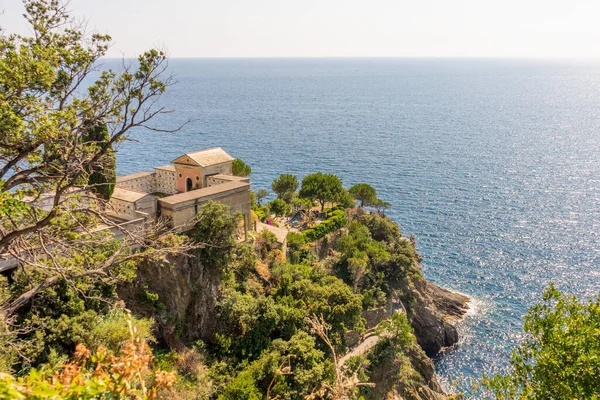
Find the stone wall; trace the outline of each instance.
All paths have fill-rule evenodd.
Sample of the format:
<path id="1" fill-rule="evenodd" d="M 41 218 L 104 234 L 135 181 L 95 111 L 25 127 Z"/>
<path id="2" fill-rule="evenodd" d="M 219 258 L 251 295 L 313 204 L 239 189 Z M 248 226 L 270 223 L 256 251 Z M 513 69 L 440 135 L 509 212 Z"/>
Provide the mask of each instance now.
<path id="1" fill-rule="evenodd" d="M 117 186 L 127 189 L 141 192 L 150 193 L 156 192 L 156 186 L 155 173 L 150 173 L 150 174 L 143 176 L 125 180 L 120 180 L 117 182 Z"/>
<path id="2" fill-rule="evenodd" d="M 109 202 L 109 204 L 107 207 L 107 214 L 111 216 L 121 218 L 121 219 L 132 220 L 138 218 L 136 212 L 134 203 L 118 199 L 112 197 Z"/>
<path id="3" fill-rule="evenodd" d="M 228 182 L 231 180 L 221 179 L 214 176 L 208 176 L 206 179 L 207 187 L 209 187 L 217 185 Z"/>
<path id="4" fill-rule="evenodd" d="M 154 217 L 157 211 L 157 197 L 153 196 L 147 196 L 137 201 L 134 205 L 136 211 L 140 211 Z"/>
<path id="5" fill-rule="evenodd" d="M 205 168 L 204 169 L 204 175 L 211 175 L 218 174 L 231 175 L 232 173 L 232 163 L 233 162 L 230 161 L 223 163 L 209 166 Z"/>
<path id="6" fill-rule="evenodd" d="M 208 201 L 213 200 L 229 206 L 232 213 L 239 212 L 244 216 L 244 222 L 247 229 L 251 229 L 251 210 L 249 185 L 245 185 L 241 187 L 211 194 L 179 203 L 175 204 L 168 204 L 168 198 L 163 201 L 159 200 L 161 212 L 163 216 L 171 218 L 171 226 L 184 230 L 188 229 L 188 225 L 198 212 L 202 204 Z"/>
<path id="7" fill-rule="evenodd" d="M 239 212 L 245 216 L 250 214 L 250 195 L 248 190 L 247 192 L 229 194 L 212 199 L 199 199 L 184 206 L 172 211 L 165 208 L 162 209 L 163 215 L 169 215 L 172 219 L 174 227 L 183 226 L 185 225 L 194 218 L 202 204 L 210 200 L 214 200 L 226 205 L 229 206 L 232 213 Z M 250 227 L 249 223 L 247 226 Z"/>
<path id="8" fill-rule="evenodd" d="M 156 187 L 156 192 L 168 194 L 177 194 L 177 176 L 175 171 L 162 169 L 156 169 L 155 173 Z"/>

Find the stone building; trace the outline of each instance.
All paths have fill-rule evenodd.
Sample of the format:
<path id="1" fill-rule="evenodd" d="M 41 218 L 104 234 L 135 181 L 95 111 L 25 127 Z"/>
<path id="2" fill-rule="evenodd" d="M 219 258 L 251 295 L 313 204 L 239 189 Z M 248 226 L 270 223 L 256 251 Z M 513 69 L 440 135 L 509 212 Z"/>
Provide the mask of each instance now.
<path id="1" fill-rule="evenodd" d="M 116 187 L 109 204 L 109 214 L 114 217 L 128 221 L 139 219 L 155 218 L 159 216 L 168 217 L 172 227 L 182 231 L 192 228 L 190 223 L 198 212 L 200 206 L 207 201 L 212 200 L 228 205 L 232 213 L 239 211 L 244 217 L 245 233 L 251 226 L 250 179 L 231 175 L 233 158 L 219 147 L 183 154 L 172 161 L 172 165 L 156 167 L 153 172 L 139 172 L 117 178 Z"/>

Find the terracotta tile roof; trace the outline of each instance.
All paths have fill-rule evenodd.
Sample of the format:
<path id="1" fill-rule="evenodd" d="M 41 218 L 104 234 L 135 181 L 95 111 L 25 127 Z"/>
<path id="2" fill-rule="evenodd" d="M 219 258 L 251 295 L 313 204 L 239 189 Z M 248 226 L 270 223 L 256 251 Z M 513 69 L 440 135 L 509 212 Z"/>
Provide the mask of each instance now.
<path id="1" fill-rule="evenodd" d="M 245 187 L 249 188 L 250 184 L 246 182 L 234 181 L 199 189 L 192 190 L 184 193 L 180 193 L 159 199 L 160 203 L 173 205 L 185 202 L 191 200 L 193 200 L 211 196 L 224 192 Z"/>
<path id="2" fill-rule="evenodd" d="M 205 167 L 230 161 L 235 159 L 227 153 L 220 147 L 215 147 L 217 148 L 212 148 L 185 154 L 184 156 L 179 157 L 172 162 L 184 162 L 186 156 L 194 162 L 203 167 Z"/>
<path id="3" fill-rule="evenodd" d="M 116 186 L 111 197 L 116 199 L 125 201 L 133 203 L 151 194 L 138 191 L 126 189 Z"/>
<path id="4" fill-rule="evenodd" d="M 143 172 L 139 172 L 131 174 L 118 177 L 116 179 L 117 184 L 121 182 L 125 182 L 131 180 L 147 176 L 154 174 L 154 172 L 150 172 L 144 171 Z"/>

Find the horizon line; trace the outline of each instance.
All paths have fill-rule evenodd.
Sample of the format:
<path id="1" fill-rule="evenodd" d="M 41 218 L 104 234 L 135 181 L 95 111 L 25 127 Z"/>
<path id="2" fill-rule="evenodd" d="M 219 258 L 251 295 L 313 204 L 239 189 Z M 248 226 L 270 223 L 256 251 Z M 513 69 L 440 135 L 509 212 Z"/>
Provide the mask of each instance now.
<path id="1" fill-rule="evenodd" d="M 591 57 L 585 56 L 169 56 L 167 53 L 167 59 L 449 59 L 447 60 L 456 59 L 489 60 L 565 60 L 581 61 L 600 61 L 600 56 L 595 56 Z M 125 59 L 136 58 L 139 56 L 126 56 L 108 56 L 100 57 L 103 59 Z"/>

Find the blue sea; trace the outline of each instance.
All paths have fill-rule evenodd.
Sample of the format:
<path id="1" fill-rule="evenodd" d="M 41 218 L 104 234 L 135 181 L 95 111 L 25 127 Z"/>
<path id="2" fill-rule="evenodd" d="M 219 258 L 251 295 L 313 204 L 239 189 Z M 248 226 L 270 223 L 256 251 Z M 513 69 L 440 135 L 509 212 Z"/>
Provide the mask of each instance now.
<path id="1" fill-rule="evenodd" d="M 360 182 L 372 183 L 381 198 L 393 204 L 388 214 L 399 223 L 404 235 L 416 235 L 426 277 L 437 284 L 471 296 L 473 308 L 460 327 L 461 342 L 435 359 L 437 371 L 446 386 L 454 377 L 477 378 L 483 374 L 506 371 L 511 350 L 522 340 L 522 317 L 551 281 L 560 289 L 586 298 L 600 293 L 600 63 L 561 60 L 483 59 L 174 59 L 168 67 L 178 81 L 166 93 L 160 104 L 175 111 L 156 120 L 158 126 L 170 129 L 190 120 L 177 134 L 135 133 L 138 142 L 127 142 L 118 149 L 119 174 L 134 172 L 165 164 L 185 152 L 219 145 L 252 166 L 252 188 L 269 188 L 273 178 L 284 172 L 301 176 L 316 171 L 337 173 L 347 187 Z"/>

